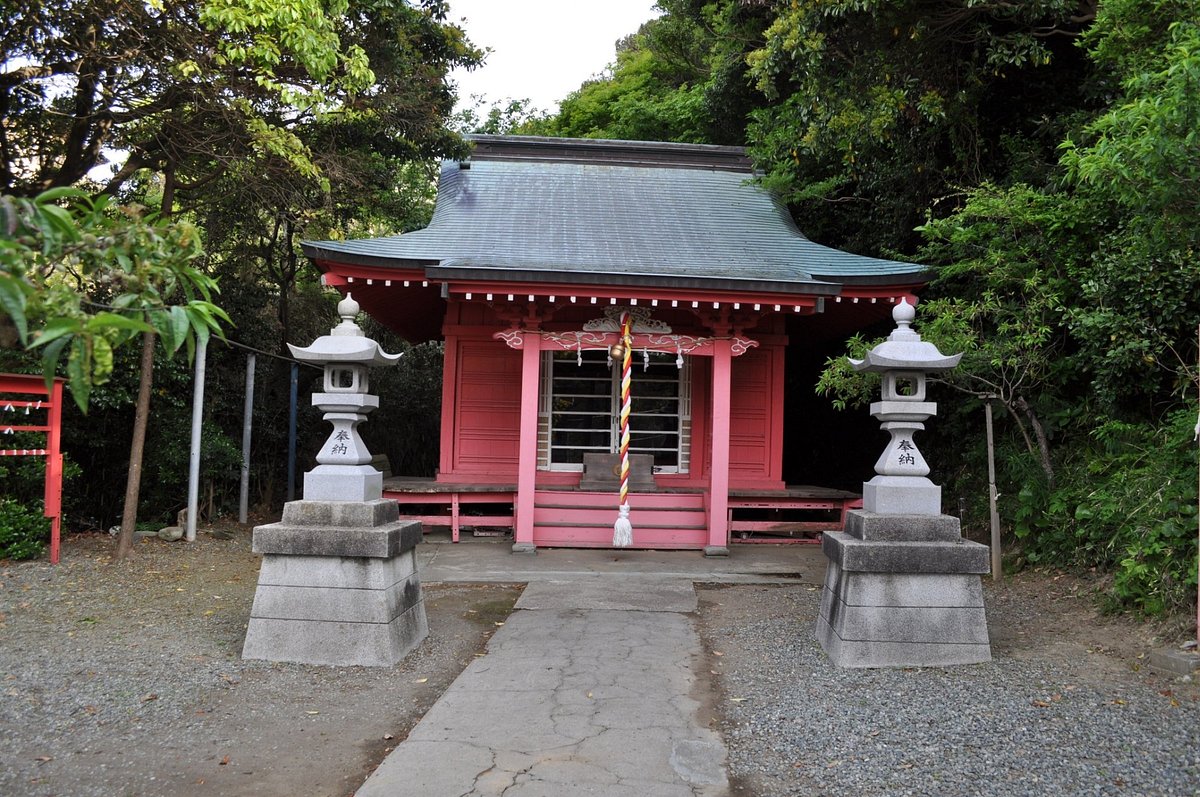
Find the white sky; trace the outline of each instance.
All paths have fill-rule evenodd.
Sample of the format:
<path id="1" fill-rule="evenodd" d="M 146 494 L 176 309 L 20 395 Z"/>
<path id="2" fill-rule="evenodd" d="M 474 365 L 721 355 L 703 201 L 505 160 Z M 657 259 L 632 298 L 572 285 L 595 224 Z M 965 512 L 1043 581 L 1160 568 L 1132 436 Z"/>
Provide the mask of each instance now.
<path id="1" fill-rule="evenodd" d="M 448 21 L 461 25 L 474 46 L 492 50 L 483 66 L 471 72 L 456 69 L 450 77 L 459 87 L 460 107 L 472 107 L 472 94 L 486 95 L 488 106 L 507 99 L 530 99 L 534 108 L 554 112 L 560 100 L 615 61 L 615 43 L 658 14 L 650 0 L 451 0 Z"/>

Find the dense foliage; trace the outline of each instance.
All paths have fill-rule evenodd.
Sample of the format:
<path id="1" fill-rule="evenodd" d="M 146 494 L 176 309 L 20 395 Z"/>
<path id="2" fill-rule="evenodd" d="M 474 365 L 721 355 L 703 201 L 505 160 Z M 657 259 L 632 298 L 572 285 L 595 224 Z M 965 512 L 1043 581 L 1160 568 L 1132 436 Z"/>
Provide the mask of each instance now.
<path id="1" fill-rule="evenodd" d="M 151 328 L 164 345 L 153 354 L 153 406 L 146 433 L 145 487 L 137 501 L 144 523 L 173 520 L 185 497 L 192 377 L 189 364 L 166 355 L 221 323 L 231 340 L 262 350 L 256 367 L 251 503 L 274 508 L 285 494 L 290 362 L 267 355 L 286 353 L 286 342 L 306 344 L 337 322 L 332 305 L 299 249 L 299 240 L 394 232 L 423 225 L 432 206 L 435 159 L 464 151 L 461 139 L 446 126 L 455 99 L 446 75 L 456 66 L 477 66 L 482 56 L 446 18 L 449 6 L 440 0 L 376 0 L 352 4 L 339 0 L 191 0 L 127 4 L 102 0 L 6 6 L 0 44 L 0 186 L 3 233 L 0 237 L 0 370 L 32 372 L 57 363 L 86 415 L 64 412 L 64 448 L 86 475 L 66 497 L 69 526 L 107 528 L 121 513 L 121 488 L 138 390 L 138 357 L 126 344 Z M 243 347 L 209 345 L 200 506 L 207 517 L 236 507 L 246 361 Z M 316 371 L 299 369 L 301 473 L 322 429 L 305 398 Z M 39 480 L 7 472 L 3 491 L 31 506 L 40 494 Z"/>
<path id="2" fill-rule="evenodd" d="M 331 304 L 298 249 L 298 240 L 395 232 L 421 226 L 432 205 L 434 159 L 463 152 L 451 129 L 745 145 L 807 234 L 827 245 L 928 263 L 932 273 L 917 325 L 945 351 L 964 351 L 963 365 L 937 386 L 943 413 L 922 442 L 949 496 L 962 496 L 969 530 L 986 527 L 982 402 L 997 409 L 1001 510 L 1013 560 L 1095 567 L 1112 572 L 1112 603 L 1151 613 L 1179 609 L 1195 599 L 1197 327 L 1200 317 L 1200 5 L 1196 0 L 898 0 L 660 0 L 660 14 L 620 42 L 609 73 L 584 84 L 548 116 L 516 103 L 452 117 L 448 70 L 481 62 L 439 1 L 205 0 L 127 5 L 100 0 L 7 9 L 0 91 L 0 189 L 17 197 L 2 206 L 8 233 L 0 294 L 9 322 L 0 333 L 44 351 L 59 342 L 44 335 L 46 293 L 11 265 L 25 256 L 18 228 L 66 229 L 42 191 L 55 186 L 93 186 L 120 201 L 159 208 L 164 219 L 128 213 L 150 252 L 175 235 L 188 253 L 192 228 L 208 256 L 180 261 L 222 286 L 220 302 L 236 326 L 232 337 L 282 355 L 285 341 L 306 343 L 332 324 Z M 109 429 L 129 425 L 133 355 L 114 345 L 143 328 L 95 309 L 57 340 L 90 368 L 90 404 L 113 424 L 71 422 L 67 445 L 86 473 L 87 503 L 105 524 L 115 502 L 102 474 L 113 469 Z M 413 399 L 363 427 L 373 446 L 409 474 L 434 468 L 439 347 L 388 339 L 406 358 L 376 384 Z M 189 374 L 160 348 L 151 448 L 162 482 L 147 487 L 147 510 L 163 518 L 178 508 Z M 211 353 L 206 484 L 218 508 L 233 494 L 244 352 L 217 345 Z M 281 498 L 288 362 L 260 357 L 254 473 L 258 499 L 271 505 Z M 856 408 L 874 389 L 847 369 L 839 352 L 817 384 L 838 407 Z M 86 229 L 122 217 L 83 197 L 74 199 L 80 258 L 118 239 Z M 136 288 L 137 302 L 179 302 L 188 296 L 156 282 L 154 296 Z M 37 369 L 38 361 L 3 352 L 0 368 Z M 140 320 L 171 336 L 170 311 Z M 865 332 L 847 345 L 855 353 L 873 343 Z M 104 175 L 93 168 L 111 157 L 118 163 Z M 300 369 L 301 394 L 316 374 Z M 127 280 L 115 271 L 94 284 Z M 109 54 L 104 41 L 129 45 Z"/>
<path id="3" fill-rule="evenodd" d="M 587 82 L 563 100 L 557 114 L 525 124 L 521 132 L 555 136 L 691 142 L 743 145 L 749 111 L 762 103 L 747 79 L 746 53 L 761 37 L 772 16 L 767 3 L 703 2 L 696 0 L 659 0 L 662 15 L 645 23 L 638 32 L 617 43 L 616 60 L 608 77 Z"/>
<path id="4" fill-rule="evenodd" d="M 1195 600 L 1197 327 L 1200 318 L 1200 39 L 1200 4 L 1192 0 L 1039 0 L 1022 4 L 981 0 L 790 0 L 786 2 L 671 0 L 621 48 L 609 77 L 586 84 L 564 101 L 560 114 L 528 128 L 556 135 L 619 137 L 649 132 L 656 138 L 746 144 L 769 185 L 790 205 L 802 230 L 824 244 L 927 263 L 934 273 L 917 318 L 922 333 L 948 351 L 964 351 L 963 364 L 939 384 L 943 413 L 923 443 L 950 496 L 964 496 L 968 525 L 987 527 L 980 404 L 990 400 L 998 411 L 1001 510 L 1015 560 L 1110 569 L 1113 602 L 1151 613 L 1179 609 Z M 850 370 L 841 355 L 830 359 L 817 387 L 841 408 L 861 408 L 877 387 Z M 875 341 L 866 333 L 850 340 L 846 351 L 856 356 Z"/>
<path id="5" fill-rule="evenodd" d="M 0 196 L 0 305 L 7 314 L 8 337 L 42 352 L 43 371 L 49 381 L 64 361 L 69 388 L 80 408 L 86 410 L 93 386 L 106 382 L 113 370 L 113 351 L 140 333 L 152 331 L 172 355 L 186 343 L 191 351 L 197 338 L 206 340 L 212 331 L 221 334 L 221 323 L 230 321 L 224 310 L 212 303 L 217 282 L 194 266 L 200 252 L 199 234 L 191 224 L 144 216 L 140 208 L 113 209 L 107 196 L 92 198 L 78 189 L 60 188 L 44 192 L 31 200 Z M 57 203 L 70 199 L 68 208 Z"/>
<path id="6" fill-rule="evenodd" d="M 11 559 L 18 560 L 35 558 L 41 555 L 45 549 L 45 541 L 49 534 L 49 522 L 42 514 L 40 504 L 27 504 L 11 498 L 0 497 L 0 559 Z"/>

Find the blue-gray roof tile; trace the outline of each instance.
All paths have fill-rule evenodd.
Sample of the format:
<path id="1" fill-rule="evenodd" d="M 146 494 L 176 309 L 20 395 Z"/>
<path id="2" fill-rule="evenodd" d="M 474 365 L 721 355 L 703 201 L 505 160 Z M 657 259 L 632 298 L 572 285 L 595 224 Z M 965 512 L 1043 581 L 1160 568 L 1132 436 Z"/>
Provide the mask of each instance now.
<path id="1" fill-rule="evenodd" d="M 784 207 L 752 179 L 749 169 L 730 170 L 730 148 L 642 144 L 661 161 L 639 162 L 612 157 L 585 162 L 560 157 L 576 143 L 580 149 L 605 154 L 604 144 L 620 145 L 622 153 L 637 152 L 636 142 L 583 142 L 499 137 L 490 141 L 522 143 L 514 158 L 498 145 L 464 163 L 445 162 L 442 166 L 435 211 L 429 227 L 396 237 L 307 243 L 304 250 L 311 257 L 362 264 L 434 266 L 438 277 L 462 276 L 473 278 L 605 282 L 622 281 L 669 284 L 680 278 L 694 284 L 730 282 L 803 292 L 828 293 L 835 286 L 825 284 L 874 278 L 906 284 L 920 282 L 921 265 L 859 256 L 813 243 L 798 231 Z M 551 142 L 555 157 L 536 158 L 537 142 Z M 716 150 L 724 159 L 706 169 L 704 163 Z"/>

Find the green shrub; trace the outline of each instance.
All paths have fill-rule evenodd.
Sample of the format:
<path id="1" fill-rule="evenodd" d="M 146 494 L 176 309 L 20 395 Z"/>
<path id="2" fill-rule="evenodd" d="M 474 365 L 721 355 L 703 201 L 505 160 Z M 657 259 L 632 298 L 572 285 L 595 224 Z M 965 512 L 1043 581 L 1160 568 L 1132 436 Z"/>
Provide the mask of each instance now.
<path id="1" fill-rule="evenodd" d="M 1194 404 L 1173 412 L 1159 425 L 1107 421 L 1093 431 L 1090 444 L 1059 471 L 1059 485 L 1051 491 L 1027 481 L 1018 496 L 1015 526 L 1029 560 L 1065 565 L 1096 566 L 1112 572 L 1113 579 L 1109 594 L 1113 606 L 1154 614 L 1185 610 L 1195 604 L 1197 579 L 1197 453 L 1194 438 L 1196 408 Z"/>
<path id="2" fill-rule="evenodd" d="M 49 533 L 49 521 L 42 513 L 40 506 L 30 507 L 10 498 L 0 498 L 0 558 L 14 559 L 19 560 L 36 558 L 43 553 Z"/>

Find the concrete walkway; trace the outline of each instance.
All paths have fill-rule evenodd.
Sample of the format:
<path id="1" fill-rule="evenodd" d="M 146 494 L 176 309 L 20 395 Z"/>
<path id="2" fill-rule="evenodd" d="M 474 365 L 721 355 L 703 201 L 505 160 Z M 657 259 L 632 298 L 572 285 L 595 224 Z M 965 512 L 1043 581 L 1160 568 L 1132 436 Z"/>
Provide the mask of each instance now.
<path id="1" fill-rule="evenodd" d="M 427 535 L 426 541 L 415 548 L 422 583 L 459 582 L 490 583 L 518 583 L 553 580 L 621 577 L 649 579 L 656 581 L 678 579 L 689 582 L 738 583 L 804 582 L 822 585 L 826 561 L 819 544 L 767 545 L 759 544 L 733 545 L 728 557 L 706 557 L 697 551 L 665 551 L 590 549 L 539 549 L 536 555 L 513 555 L 510 542 L 466 541 L 456 544 L 437 542 L 438 537 Z"/>
<path id="2" fill-rule="evenodd" d="M 583 795 L 610 797 L 721 797 L 728 794 L 723 741 L 708 726 L 702 703 L 707 687 L 698 676 L 706 667 L 692 615 L 697 603 L 693 582 L 803 581 L 818 584 L 825 564 L 817 546 L 744 546 L 725 559 L 706 559 L 697 553 L 594 550 L 546 550 L 534 557 L 512 556 L 506 544 L 419 545 L 422 582 L 481 581 L 529 582 L 513 613 L 490 641 L 487 654 L 471 663 L 421 721 L 357 792 L 358 797 L 491 797 L 557 797 Z"/>

